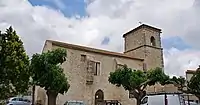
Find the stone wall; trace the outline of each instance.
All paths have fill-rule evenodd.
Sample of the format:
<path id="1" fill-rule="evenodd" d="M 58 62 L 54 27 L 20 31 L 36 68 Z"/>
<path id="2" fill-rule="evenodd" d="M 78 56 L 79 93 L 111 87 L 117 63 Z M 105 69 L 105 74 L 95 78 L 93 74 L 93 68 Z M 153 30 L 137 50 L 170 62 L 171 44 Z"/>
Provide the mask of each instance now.
<path id="1" fill-rule="evenodd" d="M 128 35 L 125 36 L 125 54 L 130 55 L 128 56 L 138 57 L 144 59 L 144 63 L 146 63 L 147 67 L 145 68 L 150 69 L 154 69 L 155 67 L 159 67 L 164 68 L 163 56 L 163 52 L 161 46 L 160 32 L 156 31 L 146 28 L 140 28 L 142 29 L 138 29 L 138 30 L 128 34 Z M 151 37 L 154 37 L 155 39 L 155 46 L 151 45 Z"/>
<path id="2" fill-rule="evenodd" d="M 109 55 L 102 55 L 99 53 L 86 52 L 78 50 L 70 49 L 66 49 L 67 51 L 67 61 L 61 66 L 64 68 L 64 72 L 68 78 L 69 82 L 71 86 L 69 90 L 66 94 L 62 95 L 59 94 L 58 98 L 57 99 L 57 104 L 59 105 L 63 105 L 66 101 L 71 100 L 84 101 L 88 105 L 94 105 L 95 95 L 96 91 L 100 89 L 101 90 L 103 91 L 105 100 L 119 100 L 122 104 L 123 105 L 134 105 L 136 101 L 134 100 L 136 99 L 129 99 L 129 95 L 127 90 L 126 92 L 123 87 L 117 87 L 113 85 L 108 82 L 109 73 L 115 71 L 117 66 L 117 64 L 125 64 L 129 67 L 133 69 L 137 69 L 142 70 L 145 62 L 147 65 L 147 69 L 158 67 L 164 67 L 163 62 L 163 53 L 161 47 L 160 33 L 156 31 L 150 30 L 147 28 L 141 28 L 133 32 L 128 35 L 125 36 L 125 54 L 128 55 L 138 58 L 144 58 L 144 61 L 134 59 L 118 57 Z M 88 65 L 87 67 L 87 62 L 82 62 L 81 59 L 81 54 L 86 55 L 87 59 L 97 62 L 100 62 L 100 75 L 94 76 L 91 78 L 93 81 L 90 85 L 86 84 L 87 73 Z M 42 91 L 41 92 L 42 89 L 37 87 L 37 92 L 39 92 L 35 95 L 38 96 L 38 99 L 44 99 L 43 103 L 47 103 L 47 97 L 43 96 Z M 47 41 L 45 45 L 43 50 L 44 52 L 48 50 L 54 49 L 59 47 L 53 45 L 49 42 Z M 151 46 L 150 41 L 151 36 L 155 37 L 156 46 Z M 43 93 L 45 93 L 44 89 Z M 156 90 L 159 90 L 159 86 L 158 89 Z M 148 89 L 151 90 L 153 89 Z"/>
<path id="3" fill-rule="evenodd" d="M 127 34 L 124 39 L 125 41 L 125 45 L 124 49 L 125 47 L 125 52 L 126 52 L 133 49 L 138 47 L 144 45 L 145 41 L 145 31 L 142 29 L 138 29 L 137 31 Z"/>
<path id="4" fill-rule="evenodd" d="M 147 50 L 143 53 L 145 53 L 145 61 L 148 65 L 150 67 L 148 67 L 149 69 L 153 68 L 158 67 L 164 68 L 163 53 L 163 50 L 161 44 L 161 39 L 160 32 L 151 30 L 147 28 L 146 30 L 145 28 L 145 41 L 146 39 L 145 44 L 146 44 L 145 48 Z M 157 45 L 153 46 L 151 44 L 151 37 L 154 37 L 155 39 L 155 44 Z"/>
<path id="5" fill-rule="evenodd" d="M 163 62 L 162 49 L 158 48 L 155 48 L 150 46 L 148 47 L 147 45 L 146 50 L 146 52 L 145 61 L 147 65 L 148 70 L 149 69 L 153 69 L 157 67 L 159 67 L 163 68 Z"/>
<path id="6" fill-rule="evenodd" d="M 66 49 L 67 51 L 67 61 L 61 66 L 64 68 L 64 72 L 68 78 L 69 82 L 71 86 L 67 93 L 63 95 L 59 94 L 57 99 L 57 103 L 58 105 L 62 105 L 68 100 L 74 100 L 83 101 L 87 103 L 87 105 L 94 105 L 95 93 L 97 90 L 101 89 L 104 93 L 104 99 L 107 100 L 119 100 L 123 105 L 134 104 L 136 100 L 132 99 L 129 99 L 128 95 L 128 91 L 125 91 L 123 87 L 117 87 L 113 85 L 108 82 L 109 73 L 115 71 L 117 63 L 118 64 L 127 64 L 129 68 L 130 67 L 134 69 L 142 69 L 143 62 L 141 60 L 137 60 L 125 58 L 116 57 L 112 56 L 108 56 L 95 53 L 85 52 L 77 50 L 70 49 Z M 85 65 L 81 60 L 81 56 L 82 54 L 86 55 L 88 59 L 89 59 L 100 62 L 100 75 L 94 76 L 94 80 L 93 84 L 89 85 L 86 84 L 86 71 L 87 67 Z M 37 87 L 37 91 L 39 89 L 38 93 L 39 94 L 37 95 L 44 94 L 45 91 L 43 89 L 43 94 L 41 91 L 42 89 Z M 47 46 L 45 47 L 52 47 L 52 49 L 55 49 L 59 47 L 57 46 L 45 45 Z M 44 98 L 44 95 L 40 96 L 40 99 Z M 46 101 L 43 101 L 43 103 L 47 103 L 47 98 L 46 96 Z M 50 49 L 48 48 L 43 48 L 46 49 Z"/>

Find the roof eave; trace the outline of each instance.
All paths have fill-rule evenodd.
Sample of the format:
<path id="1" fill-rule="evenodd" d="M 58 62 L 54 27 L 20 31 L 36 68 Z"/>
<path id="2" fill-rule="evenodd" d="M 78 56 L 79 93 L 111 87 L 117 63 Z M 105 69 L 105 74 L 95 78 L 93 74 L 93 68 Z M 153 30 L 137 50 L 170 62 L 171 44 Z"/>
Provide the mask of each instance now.
<path id="1" fill-rule="evenodd" d="M 152 29 L 159 32 L 159 33 L 163 33 L 161 32 L 162 30 L 161 29 L 150 26 L 150 25 L 143 24 L 129 31 L 124 34 L 123 33 L 123 38 L 127 35 L 140 29 L 145 27 L 148 28 Z"/>
<path id="2" fill-rule="evenodd" d="M 127 58 L 135 60 L 144 61 L 144 59 L 138 58 L 133 57 L 125 55 L 122 53 L 108 51 L 99 49 L 92 48 L 83 46 L 75 45 L 62 42 L 50 40 L 45 41 L 47 42 L 47 41 L 52 43 L 52 45 L 58 46 L 66 48 L 75 49 L 84 51 L 89 52 L 97 53 L 105 55 L 109 55 L 121 57 Z M 84 48 L 81 48 L 82 47 Z"/>

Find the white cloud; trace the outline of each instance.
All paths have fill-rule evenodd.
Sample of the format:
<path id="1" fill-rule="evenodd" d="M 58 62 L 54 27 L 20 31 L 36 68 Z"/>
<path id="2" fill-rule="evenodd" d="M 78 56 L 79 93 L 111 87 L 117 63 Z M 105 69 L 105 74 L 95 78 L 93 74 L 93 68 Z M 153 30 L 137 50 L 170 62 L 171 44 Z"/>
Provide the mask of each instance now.
<path id="1" fill-rule="evenodd" d="M 107 49 L 115 51 L 123 51 L 123 43 L 122 34 L 127 31 L 139 25 L 139 21 L 162 28 L 163 32 L 162 36 L 163 38 L 173 36 L 171 35 L 176 35 L 181 37 L 187 42 L 196 48 L 200 48 L 198 45 L 199 41 L 200 35 L 198 35 L 199 31 L 199 27 L 196 26 L 200 24 L 198 13 L 200 9 L 197 7 L 200 7 L 198 3 L 193 4 L 194 0 L 127 0 L 86 0 L 87 4 L 88 2 L 87 12 L 89 16 L 87 17 L 77 19 L 77 17 L 67 18 L 61 13 L 48 7 L 42 6 L 33 6 L 26 0 L 0 0 L 0 30 L 4 30 L 6 28 L 10 25 L 14 27 L 25 43 L 25 47 L 30 55 L 36 52 L 41 52 L 45 39 L 51 39 L 86 45 Z M 166 67 L 170 73 L 174 73 L 173 69 L 178 69 L 175 73 L 177 75 L 182 75 L 182 70 L 186 68 L 185 65 L 190 65 L 192 61 L 192 67 L 196 65 L 200 61 L 194 57 L 200 55 L 194 51 L 196 50 L 188 51 L 177 51 L 173 54 L 169 53 L 165 53 Z M 107 46 L 105 45 L 101 45 L 101 41 L 103 40 L 106 35 L 110 38 L 110 42 Z M 178 59 L 174 59 L 174 57 L 180 55 Z M 174 50 L 170 50 L 165 52 L 174 52 Z M 189 55 L 192 55 L 192 59 L 190 59 Z M 180 62 L 183 60 L 185 62 Z"/>
<path id="2" fill-rule="evenodd" d="M 166 50 L 164 52 L 164 56 L 165 70 L 167 74 L 179 76 L 183 76 L 185 75 L 185 71 L 188 70 L 196 70 L 198 66 L 200 63 L 200 51 L 198 50 L 185 50 L 181 51 L 175 48 L 170 48 L 172 49 Z"/>

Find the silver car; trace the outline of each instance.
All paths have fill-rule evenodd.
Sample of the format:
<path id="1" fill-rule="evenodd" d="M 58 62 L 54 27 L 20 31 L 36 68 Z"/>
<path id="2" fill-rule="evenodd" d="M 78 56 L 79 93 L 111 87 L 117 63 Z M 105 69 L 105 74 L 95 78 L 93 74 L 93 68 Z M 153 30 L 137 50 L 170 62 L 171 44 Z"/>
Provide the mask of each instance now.
<path id="1" fill-rule="evenodd" d="M 66 101 L 64 105 L 85 105 L 83 101 L 74 101 L 70 100 L 72 101 Z"/>
<path id="2" fill-rule="evenodd" d="M 186 105 L 196 105 L 200 105 L 200 104 L 199 104 L 195 102 L 189 102 L 188 104 L 188 101 L 185 101 Z M 189 103 L 190 103 L 191 104 L 189 104 Z"/>
<path id="3" fill-rule="evenodd" d="M 9 98 L 7 102 L 6 101 L 7 105 L 31 105 L 31 101 L 25 98 L 19 97 L 11 97 L 13 98 Z"/>

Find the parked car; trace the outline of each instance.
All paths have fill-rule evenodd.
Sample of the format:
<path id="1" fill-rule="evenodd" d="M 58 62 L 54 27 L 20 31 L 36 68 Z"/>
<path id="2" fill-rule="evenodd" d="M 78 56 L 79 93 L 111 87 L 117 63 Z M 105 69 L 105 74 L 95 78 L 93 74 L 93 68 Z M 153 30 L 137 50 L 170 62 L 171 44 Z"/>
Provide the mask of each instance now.
<path id="1" fill-rule="evenodd" d="M 185 101 L 182 95 L 181 94 L 171 93 L 164 93 L 162 94 L 156 94 L 148 95 L 143 98 L 141 102 L 141 105 L 185 105 Z"/>
<path id="2" fill-rule="evenodd" d="M 196 105 L 200 105 L 200 104 L 199 104 L 195 102 L 189 102 L 188 104 L 188 101 L 185 101 L 186 105 Z M 189 104 L 189 103 L 190 103 L 191 104 Z"/>
<path id="3" fill-rule="evenodd" d="M 21 97 L 11 97 L 13 98 L 9 98 L 6 103 L 8 105 L 31 105 L 31 101 L 28 99 Z"/>
<path id="4" fill-rule="evenodd" d="M 66 101 L 64 105 L 85 105 L 83 101 L 77 101 L 73 100 L 75 101 L 72 100 L 70 101 Z"/>

